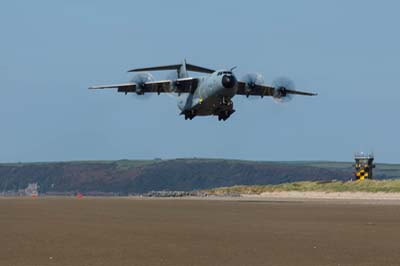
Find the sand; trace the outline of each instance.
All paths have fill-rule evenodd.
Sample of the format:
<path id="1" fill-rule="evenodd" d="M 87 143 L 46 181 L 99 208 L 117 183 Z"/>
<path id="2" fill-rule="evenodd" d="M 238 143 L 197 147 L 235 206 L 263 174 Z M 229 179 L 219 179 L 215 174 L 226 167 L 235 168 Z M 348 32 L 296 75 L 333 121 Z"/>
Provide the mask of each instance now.
<path id="1" fill-rule="evenodd" d="M 81 199 L 69 198 L 2 198 L 0 202 L 0 265 L 14 266 L 27 265 L 192 265 L 345 265 L 400 265 L 400 205 L 382 202 L 378 204 L 363 204 L 359 201 L 340 201 L 264 200 L 247 198 L 224 200 L 187 200 L 124 198 L 85 198 Z"/>

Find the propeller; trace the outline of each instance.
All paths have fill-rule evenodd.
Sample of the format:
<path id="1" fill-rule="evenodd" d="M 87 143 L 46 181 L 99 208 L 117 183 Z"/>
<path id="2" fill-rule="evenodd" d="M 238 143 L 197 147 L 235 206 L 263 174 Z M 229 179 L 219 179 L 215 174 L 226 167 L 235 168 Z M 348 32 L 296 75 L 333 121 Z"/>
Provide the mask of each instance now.
<path id="1" fill-rule="evenodd" d="M 136 98 L 141 99 L 147 99 L 151 97 L 151 94 L 149 93 L 144 93 L 144 85 L 146 82 L 150 82 L 155 80 L 153 76 L 149 73 L 145 72 L 142 72 L 137 74 L 130 80 L 133 82 L 137 84 L 136 91 L 136 95 L 134 95 Z"/>
<path id="2" fill-rule="evenodd" d="M 242 80 L 246 83 L 245 91 L 246 93 L 246 97 L 247 97 L 251 96 L 251 92 L 255 89 L 256 85 L 260 85 L 264 84 L 264 79 L 262 75 L 258 73 L 249 73 L 244 76 Z"/>
<path id="3" fill-rule="evenodd" d="M 170 71 L 168 72 L 167 73 L 166 78 L 167 80 L 171 80 L 174 81 L 178 79 L 178 75 L 177 71 Z M 175 99 L 179 97 L 178 93 L 174 91 L 175 87 L 172 87 L 173 91 L 171 91 L 173 92 L 169 91 L 165 93 L 170 97 Z"/>
<path id="4" fill-rule="evenodd" d="M 295 86 L 294 82 L 290 79 L 286 77 L 281 77 L 276 79 L 275 79 L 272 84 L 272 85 L 275 89 L 274 93 L 273 98 L 276 102 L 281 103 L 287 102 L 291 100 L 293 96 L 293 95 L 288 93 L 288 91 L 292 91 L 295 90 Z"/>

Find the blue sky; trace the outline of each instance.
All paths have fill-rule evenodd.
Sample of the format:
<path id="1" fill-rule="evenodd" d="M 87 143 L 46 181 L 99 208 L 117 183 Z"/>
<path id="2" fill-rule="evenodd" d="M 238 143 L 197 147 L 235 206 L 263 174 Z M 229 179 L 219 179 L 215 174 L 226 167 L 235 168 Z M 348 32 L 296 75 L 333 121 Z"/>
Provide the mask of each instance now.
<path id="1" fill-rule="evenodd" d="M 378 162 L 400 162 L 398 139 L 400 132 L 399 114 L 400 38 L 398 32 L 400 3 L 396 1 L 162 1 L 39 1 L 1 1 L 0 6 L 0 120 L 0 162 L 117 159 L 139 159 L 189 157 L 210 157 L 258 160 L 330 160 L 351 161 L 354 151 L 374 151 Z M 250 72 L 260 72 L 269 83 L 276 77 L 287 76 L 294 80 L 298 88 L 318 92 L 318 98 L 297 97 L 287 104 L 277 104 L 271 99 L 248 100 L 239 96 L 233 100 L 237 111 L 227 122 L 220 122 L 214 117 L 201 117 L 187 122 L 179 114 L 175 99 L 165 95 L 144 100 L 110 91 L 88 91 L 87 86 L 127 81 L 132 77 L 125 71 L 131 68 L 180 62 L 184 58 L 194 64 L 215 68 L 238 66 L 236 73 L 239 78 Z M 156 73 L 157 77 L 164 78 L 167 73 Z"/>

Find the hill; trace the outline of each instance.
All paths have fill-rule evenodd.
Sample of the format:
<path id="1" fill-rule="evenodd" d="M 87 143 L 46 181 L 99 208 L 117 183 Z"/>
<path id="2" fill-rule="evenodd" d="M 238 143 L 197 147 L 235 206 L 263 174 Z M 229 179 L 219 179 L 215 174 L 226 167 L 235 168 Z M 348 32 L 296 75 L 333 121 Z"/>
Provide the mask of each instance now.
<path id="1" fill-rule="evenodd" d="M 35 182 L 39 184 L 41 193 L 52 192 L 72 192 L 76 191 L 85 192 L 112 192 L 124 194 L 135 193 L 143 193 L 154 190 L 175 190 L 186 191 L 238 185 L 258 185 L 279 184 L 289 182 L 306 181 L 347 180 L 352 177 L 351 163 L 321 162 L 266 162 L 231 160 L 213 159 L 176 159 L 174 160 L 158 160 L 136 161 L 129 160 L 109 161 L 84 161 L 68 162 L 0 164 L 0 193 L 6 191 L 15 191 L 26 187 L 28 183 Z M 400 177 L 400 165 L 378 165 L 376 178 L 389 178 Z"/>

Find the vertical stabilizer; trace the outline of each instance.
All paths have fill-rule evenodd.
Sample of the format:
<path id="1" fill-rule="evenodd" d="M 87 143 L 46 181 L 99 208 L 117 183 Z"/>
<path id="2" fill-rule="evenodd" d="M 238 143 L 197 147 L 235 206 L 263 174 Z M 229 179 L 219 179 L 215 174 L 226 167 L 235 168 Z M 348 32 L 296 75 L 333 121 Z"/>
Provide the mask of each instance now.
<path id="1" fill-rule="evenodd" d="M 182 64 L 180 66 L 177 70 L 178 74 L 178 78 L 187 78 L 188 76 L 186 65 L 186 60 L 183 60 Z"/>

